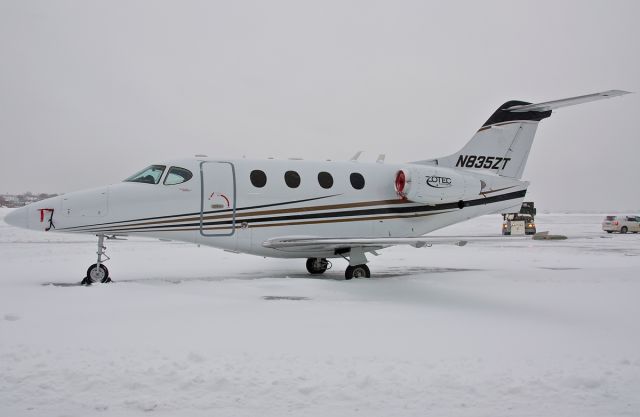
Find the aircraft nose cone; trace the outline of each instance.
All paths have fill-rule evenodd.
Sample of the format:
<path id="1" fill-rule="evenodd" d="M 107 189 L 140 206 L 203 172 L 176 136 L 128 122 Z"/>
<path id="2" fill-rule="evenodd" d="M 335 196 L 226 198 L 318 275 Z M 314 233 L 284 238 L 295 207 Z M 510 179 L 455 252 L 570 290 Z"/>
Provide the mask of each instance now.
<path id="1" fill-rule="evenodd" d="M 28 228 L 28 207 L 22 207 L 15 209 L 5 216 L 4 221 L 11 226 L 23 228 Z"/>

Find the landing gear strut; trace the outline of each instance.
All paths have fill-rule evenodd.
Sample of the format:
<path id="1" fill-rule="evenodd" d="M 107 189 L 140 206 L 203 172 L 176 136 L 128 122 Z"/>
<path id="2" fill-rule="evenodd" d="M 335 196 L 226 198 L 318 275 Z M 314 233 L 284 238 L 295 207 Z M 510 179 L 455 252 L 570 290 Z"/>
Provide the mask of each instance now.
<path id="1" fill-rule="evenodd" d="M 317 275 L 322 274 L 328 269 L 329 265 L 329 261 L 325 258 L 308 258 L 306 262 L 306 267 L 309 273 L 313 275 Z"/>
<path id="2" fill-rule="evenodd" d="M 102 263 L 110 259 L 105 253 L 106 249 L 104 242 L 105 235 L 101 234 L 98 235 L 97 252 L 97 262 L 89 267 L 86 274 L 86 277 L 82 280 L 81 285 L 90 285 L 96 282 L 107 283 L 112 281 L 109 275 L 107 267 Z"/>
<path id="3" fill-rule="evenodd" d="M 368 261 L 362 248 L 351 248 L 348 250 L 338 250 L 335 252 L 349 262 L 349 266 L 345 269 L 345 280 L 350 280 L 353 278 L 370 278 L 370 271 L 366 264 Z M 348 254 L 348 258 L 344 256 Z"/>
<path id="4" fill-rule="evenodd" d="M 366 264 L 362 264 L 358 265 L 353 265 L 355 266 L 350 265 L 346 268 L 345 275 L 345 280 L 349 280 L 353 278 L 370 278 L 370 271 Z"/>

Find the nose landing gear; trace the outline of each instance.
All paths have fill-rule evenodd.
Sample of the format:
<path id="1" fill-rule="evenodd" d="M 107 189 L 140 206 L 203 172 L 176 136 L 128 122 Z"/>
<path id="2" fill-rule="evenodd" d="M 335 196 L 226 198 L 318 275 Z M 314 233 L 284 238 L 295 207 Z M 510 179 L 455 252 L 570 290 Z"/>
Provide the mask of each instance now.
<path id="1" fill-rule="evenodd" d="M 101 234 L 97 235 L 98 239 L 97 248 L 97 262 L 89 267 L 87 271 L 86 276 L 81 282 L 81 285 L 90 285 L 97 282 L 107 283 L 112 281 L 109 275 L 107 267 L 102 263 L 110 259 L 105 253 L 106 249 L 104 242 L 105 235 Z"/>

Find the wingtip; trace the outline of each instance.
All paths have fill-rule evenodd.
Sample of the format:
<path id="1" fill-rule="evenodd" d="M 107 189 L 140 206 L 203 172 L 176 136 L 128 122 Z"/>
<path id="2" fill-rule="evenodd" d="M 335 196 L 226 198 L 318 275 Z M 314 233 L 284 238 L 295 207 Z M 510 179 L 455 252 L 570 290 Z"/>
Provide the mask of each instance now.
<path id="1" fill-rule="evenodd" d="M 632 94 L 633 92 L 628 91 L 624 90 L 610 90 L 600 93 L 600 94 L 607 97 L 612 97 L 624 95 L 628 94 Z"/>

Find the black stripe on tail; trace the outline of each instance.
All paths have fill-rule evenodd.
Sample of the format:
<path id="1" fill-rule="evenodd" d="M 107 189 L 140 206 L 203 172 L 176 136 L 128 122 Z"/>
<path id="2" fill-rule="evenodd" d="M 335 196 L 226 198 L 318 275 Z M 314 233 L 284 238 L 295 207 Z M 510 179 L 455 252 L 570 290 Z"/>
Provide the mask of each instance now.
<path id="1" fill-rule="evenodd" d="M 493 125 L 499 123 L 511 121 L 540 121 L 551 116 L 552 110 L 539 112 L 538 111 L 518 112 L 503 110 L 516 106 L 532 104 L 527 102 L 513 100 L 505 103 L 496 110 L 484 124 L 483 127 Z"/>

